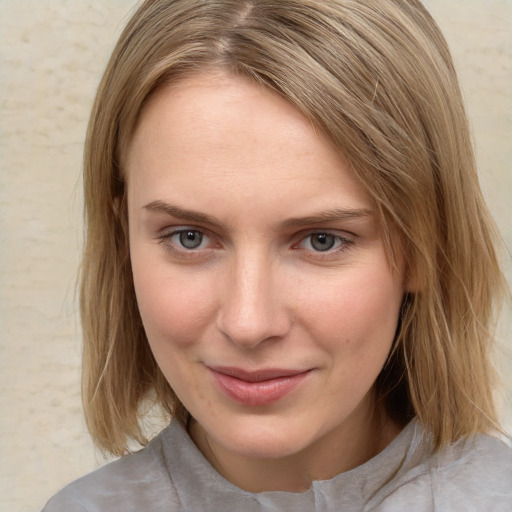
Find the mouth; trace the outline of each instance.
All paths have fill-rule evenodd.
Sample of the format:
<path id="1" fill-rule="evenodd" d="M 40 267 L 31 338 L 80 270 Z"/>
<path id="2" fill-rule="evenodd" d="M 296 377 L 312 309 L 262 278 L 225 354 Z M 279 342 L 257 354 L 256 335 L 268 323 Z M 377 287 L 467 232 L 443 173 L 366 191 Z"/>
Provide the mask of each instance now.
<path id="1" fill-rule="evenodd" d="M 283 398 L 291 393 L 308 377 L 312 370 L 290 369 L 280 369 L 274 368 L 249 371 L 240 368 L 216 366 L 208 367 L 217 385 L 223 394 L 232 400 L 240 404 L 250 406 L 262 406 L 271 404 Z"/>

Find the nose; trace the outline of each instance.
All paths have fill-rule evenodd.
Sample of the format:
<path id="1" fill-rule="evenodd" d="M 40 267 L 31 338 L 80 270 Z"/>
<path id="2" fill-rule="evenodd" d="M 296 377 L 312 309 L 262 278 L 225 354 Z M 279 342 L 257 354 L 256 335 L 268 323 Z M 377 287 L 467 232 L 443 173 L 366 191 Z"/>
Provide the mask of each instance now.
<path id="1" fill-rule="evenodd" d="M 246 349 L 254 349 L 264 342 L 284 337 L 290 329 L 291 319 L 283 301 L 284 296 L 282 284 L 277 270 L 268 257 L 255 255 L 239 256 L 233 263 L 227 273 L 228 277 L 223 282 L 224 289 L 218 315 L 218 328 L 225 337 L 232 343 Z"/>

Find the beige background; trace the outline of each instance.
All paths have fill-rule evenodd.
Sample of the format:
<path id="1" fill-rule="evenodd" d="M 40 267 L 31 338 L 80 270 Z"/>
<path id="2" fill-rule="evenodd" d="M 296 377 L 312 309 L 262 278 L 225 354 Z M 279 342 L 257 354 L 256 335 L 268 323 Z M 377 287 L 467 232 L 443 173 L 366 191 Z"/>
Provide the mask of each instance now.
<path id="1" fill-rule="evenodd" d="M 25 512 L 40 510 L 47 498 L 67 482 L 96 467 L 103 459 L 94 453 L 82 419 L 79 389 L 80 345 L 74 283 L 81 242 L 81 197 L 80 179 L 81 153 L 88 113 L 96 85 L 117 36 L 136 2 L 131 0 L 0 0 L 0 437 L 0 511 Z M 512 248 L 512 0 L 431 0 L 428 4 L 450 42 L 459 69 L 477 144 L 483 187 L 508 246 Z M 501 326 L 502 350 L 499 358 L 512 370 L 510 310 Z M 502 413 L 507 430 L 512 431 L 511 398 Z M 506 272 L 511 275 L 510 260 Z M 512 388 L 510 377 L 506 389 Z"/>

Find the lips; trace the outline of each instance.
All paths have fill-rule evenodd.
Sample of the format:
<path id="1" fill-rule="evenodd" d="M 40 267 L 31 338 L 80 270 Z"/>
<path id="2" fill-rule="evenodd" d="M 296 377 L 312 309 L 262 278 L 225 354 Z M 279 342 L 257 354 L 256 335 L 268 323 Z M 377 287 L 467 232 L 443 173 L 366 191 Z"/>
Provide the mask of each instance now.
<path id="1" fill-rule="evenodd" d="M 251 406 L 264 406 L 276 402 L 292 392 L 307 378 L 312 370 L 276 369 L 263 369 L 255 371 L 249 371 L 239 368 L 214 366 L 209 368 L 219 389 L 229 398 L 240 404 Z"/>

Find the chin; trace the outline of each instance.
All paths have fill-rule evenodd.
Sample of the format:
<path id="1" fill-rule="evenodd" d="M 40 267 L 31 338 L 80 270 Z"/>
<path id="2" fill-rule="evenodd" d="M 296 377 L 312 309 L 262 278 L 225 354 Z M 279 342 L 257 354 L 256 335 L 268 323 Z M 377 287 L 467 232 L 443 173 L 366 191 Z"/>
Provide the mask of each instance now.
<path id="1" fill-rule="evenodd" d="M 256 420 L 253 416 L 249 421 L 237 424 L 233 422 L 230 429 L 222 428 L 216 432 L 211 432 L 211 436 L 217 437 L 216 442 L 221 445 L 227 450 L 243 457 L 262 459 L 271 459 L 282 458 L 293 455 L 301 451 L 312 442 L 311 433 L 302 429 L 288 420 L 267 421 L 262 424 L 261 417 Z"/>

